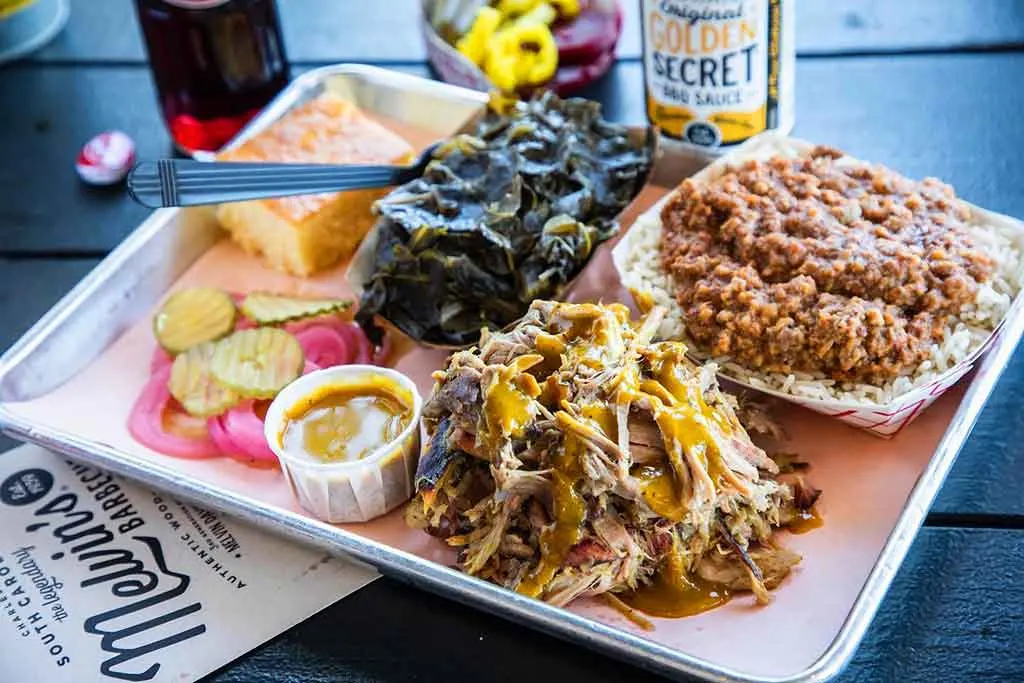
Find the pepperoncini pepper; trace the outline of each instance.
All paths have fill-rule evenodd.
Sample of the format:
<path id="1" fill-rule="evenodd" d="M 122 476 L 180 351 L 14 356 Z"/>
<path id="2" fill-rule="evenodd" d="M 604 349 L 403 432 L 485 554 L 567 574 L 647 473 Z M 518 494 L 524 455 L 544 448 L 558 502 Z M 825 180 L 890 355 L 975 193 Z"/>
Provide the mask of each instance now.
<path id="1" fill-rule="evenodd" d="M 502 16 L 499 10 L 486 6 L 480 8 L 474 18 L 473 24 L 467 33 L 456 42 L 456 49 L 476 65 L 483 66 L 494 37 L 501 22 Z"/>
<path id="2" fill-rule="evenodd" d="M 531 24 L 523 26 L 511 26 L 498 32 L 492 40 L 484 62 L 484 72 L 499 89 L 509 92 L 523 86 L 538 85 L 547 81 L 554 76 L 558 61 L 558 51 L 556 42 L 550 30 L 546 25 Z"/>
<path id="3" fill-rule="evenodd" d="M 500 33 L 509 29 L 536 24 L 548 26 L 552 24 L 559 16 L 556 10 L 549 2 L 541 2 L 525 13 L 510 19 L 501 26 L 498 32 Z"/>
<path id="4" fill-rule="evenodd" d="M 521 15 L 533 10 L 536 6 L 540 4 L 542 0 L 499 0 L 496 4 L 497 10 L 506 17 L 513 17 Z"/>
<path id="5" fill-rule="evenodd" d="M 579 0 L 545 0 L 556 9 L 559 17 L 564 20 L 576 17 L 580 12 L 580 5 Z"/>

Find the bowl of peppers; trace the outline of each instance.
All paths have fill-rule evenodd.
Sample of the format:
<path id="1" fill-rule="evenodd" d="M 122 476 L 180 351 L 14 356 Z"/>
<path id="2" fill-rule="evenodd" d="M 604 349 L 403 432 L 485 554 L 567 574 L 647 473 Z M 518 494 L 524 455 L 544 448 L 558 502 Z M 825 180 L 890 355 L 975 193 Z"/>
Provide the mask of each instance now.
<path id="1" fill-rule="evenodd" d="M 507 95 L 526 97 L 536 90 L 547 89 L 564 96 L 584 87 L 604 74 L 614 62 L 615 48 L 621 33 L 623 17 L 619 0 L 423 0 L 422 29 L 430 62 L 443 81 L 483 91 L 499 91 Z"/>

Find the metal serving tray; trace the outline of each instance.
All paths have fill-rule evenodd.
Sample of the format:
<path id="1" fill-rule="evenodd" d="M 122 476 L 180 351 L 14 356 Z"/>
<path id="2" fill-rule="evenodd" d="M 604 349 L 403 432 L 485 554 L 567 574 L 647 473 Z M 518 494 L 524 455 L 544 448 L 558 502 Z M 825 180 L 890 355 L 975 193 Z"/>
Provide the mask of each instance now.
<path id="1" fill-rule="evenodd" d="M 900 463 L 904 485 L 892 499 L 872 505 L 891 508 L 870 548 L 857 557 L 865 567 L 860 579 L 839 600 L 840 617 L 830 624 L 820 652 L 793 670 L 758 670 L 684 652 L 677 638 L 674 646 L 587 607 L 567 609 L 553 607 L 455 571 L 441 563 L 371 538 L 358 526 L 338 527 L 322 523 L 278 501 L 261 500 L 237 489 L 190 477 L 164 459 L 135 457 L 102 438 L 90 438 L 55 425 L 62 416 L 44 420 L 24 407 L 44 400 L 69 384 L 150 314 L 166 291 L 223 236 L 208 210 L 158 210 L 38 322 L 0 360 L 0 426 L 10 434 L 167 491 L 188 500 L 227 512 L 257 525 L 377 568 L 386 575 L 676 678 L 687 675 L 716 680 L 751 681 L 825 681 L 839 672 L 854 652 L 897 571 L 927 511 L 1024 330 L 1020 306 L 1015 306 L 972 378 L 942 400 L 905 433 L 891 442 L 882 442 L 794 408 L 788 420 L 819 453 L 810 476 L 851 482 L 842 487 L 825 488 L 826 524 L 839 537 L 850 532 L 839 505 L 846 489 L 871 476 L 848 477 L 864 450 L 879 463 Z M 486 98 L 479 93 L 365 66 L 342 65 L 318 69 L 299 77 L 239 138 L 252 136 L 292 108 L 326 89 L 338 92 L 368 111 L 432 129 L 442 120 L 452 131 L 480 108 Z M 811 591 L 849 558 L 831 558 L 818 549 L 806 553 L 808 567 L 779 591 L 776 604 L 756 612 L 745 607 L 715 609 L 712 625 L 769 615 L 773 619 L 803 617 L 788 605 L 802 605 L 802 591 Z M 675 180 L 696 167 L 695 160 L 668 153 L 659 164 L 659 177 Z M 838 456 L 820 456 L 822 449 L 838 448 L 836 437 L 857 444 Z M 589 286 L 593 293 L 607 293 L 606 271 L 598 271 Z M 595 268 L 612 268 L 606 251 L 595 256 Z M 703 638 L 724 632 L 707 626 Z"/>

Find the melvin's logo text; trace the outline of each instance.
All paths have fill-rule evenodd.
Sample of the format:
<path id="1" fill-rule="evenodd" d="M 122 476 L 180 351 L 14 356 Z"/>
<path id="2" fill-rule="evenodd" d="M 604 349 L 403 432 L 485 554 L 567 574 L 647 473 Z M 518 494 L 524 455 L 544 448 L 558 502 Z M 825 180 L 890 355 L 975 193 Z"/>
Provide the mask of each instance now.
<path id="1" fill-rule="evenodd" d="M 0 503 L 14 507 L 36 506 L 25 530 L 39 539 L 16 550 L 9 565 L 21 571 L 12 571 L 10 581 L 24 581 L 25 586 L 13 584 L 7 588 L 23 602 L 25 614 L 16 613 L 10 618 L 24 635 L 33 631 L 53 651 L 56 635 L 46 631 L 67 616 L 58 603 L 60 583 L 38 566 L 46 560 L 78 563 L 84 574 L 79 587 L 88 590 L 107 590 L 110 595 L 110 607 L 81 621 L 84 632 L 97 637 L 106 658 L 100 665 L 100 672 L 109 678 L 131 681 L 151 681 L 160 669 L 160 655 L 170 647 L 206 632 L 200 616 L 202 605 L 185 597 L 191 577 L 168 567 L 158 538 L 138 533 L 146 524 L 112 476 L 81 465 L 71 465 L 72 471 L 85 486 L 80 495 L 66 490 L 51 495 L 55 478 L 51 472 L 38 468 L 24 470 L 7 477 L 0 486 Z M 33 590 L 39 605 L 50 605 L 51 612 L 31 611 Z M 12 614 L 20 602 L 11 603 Z"/>

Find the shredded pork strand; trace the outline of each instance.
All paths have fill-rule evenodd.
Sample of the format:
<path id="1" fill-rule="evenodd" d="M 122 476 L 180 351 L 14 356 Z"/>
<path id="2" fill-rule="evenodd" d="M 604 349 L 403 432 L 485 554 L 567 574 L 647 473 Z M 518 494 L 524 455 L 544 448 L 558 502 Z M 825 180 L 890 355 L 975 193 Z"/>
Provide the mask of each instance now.
<path id="1" fill-rule="evenodd" d="M 687 360 L 683 344 L 651 341 L 664 312 L 657 308 L 635 323 L 624 306 L 535 302 L 526 316 L 510 330 L 485 333 L 478 348 L 453 354 L 423 412 L 431 444 L 421 462 L 408 520 L 459 549 L 458 565 L 465 571 L 560 606 L 583 596 L 614 593 L 625 599 L 648 586 L 669 566 L 682 567 L 691 577 L 733 590 L 751 590 L 762 603 L 800 557 L 771 544 L 772 533 L 815 502 L 818 491 L 799 480 L 792 486 L 775 478 L 781 468 L 749 438 L 743 420 L 749 414 L 760 430 L 778 434 L 765 410 L 752 410 L 718 389 L 713 366 L 698 366 Z"/>

